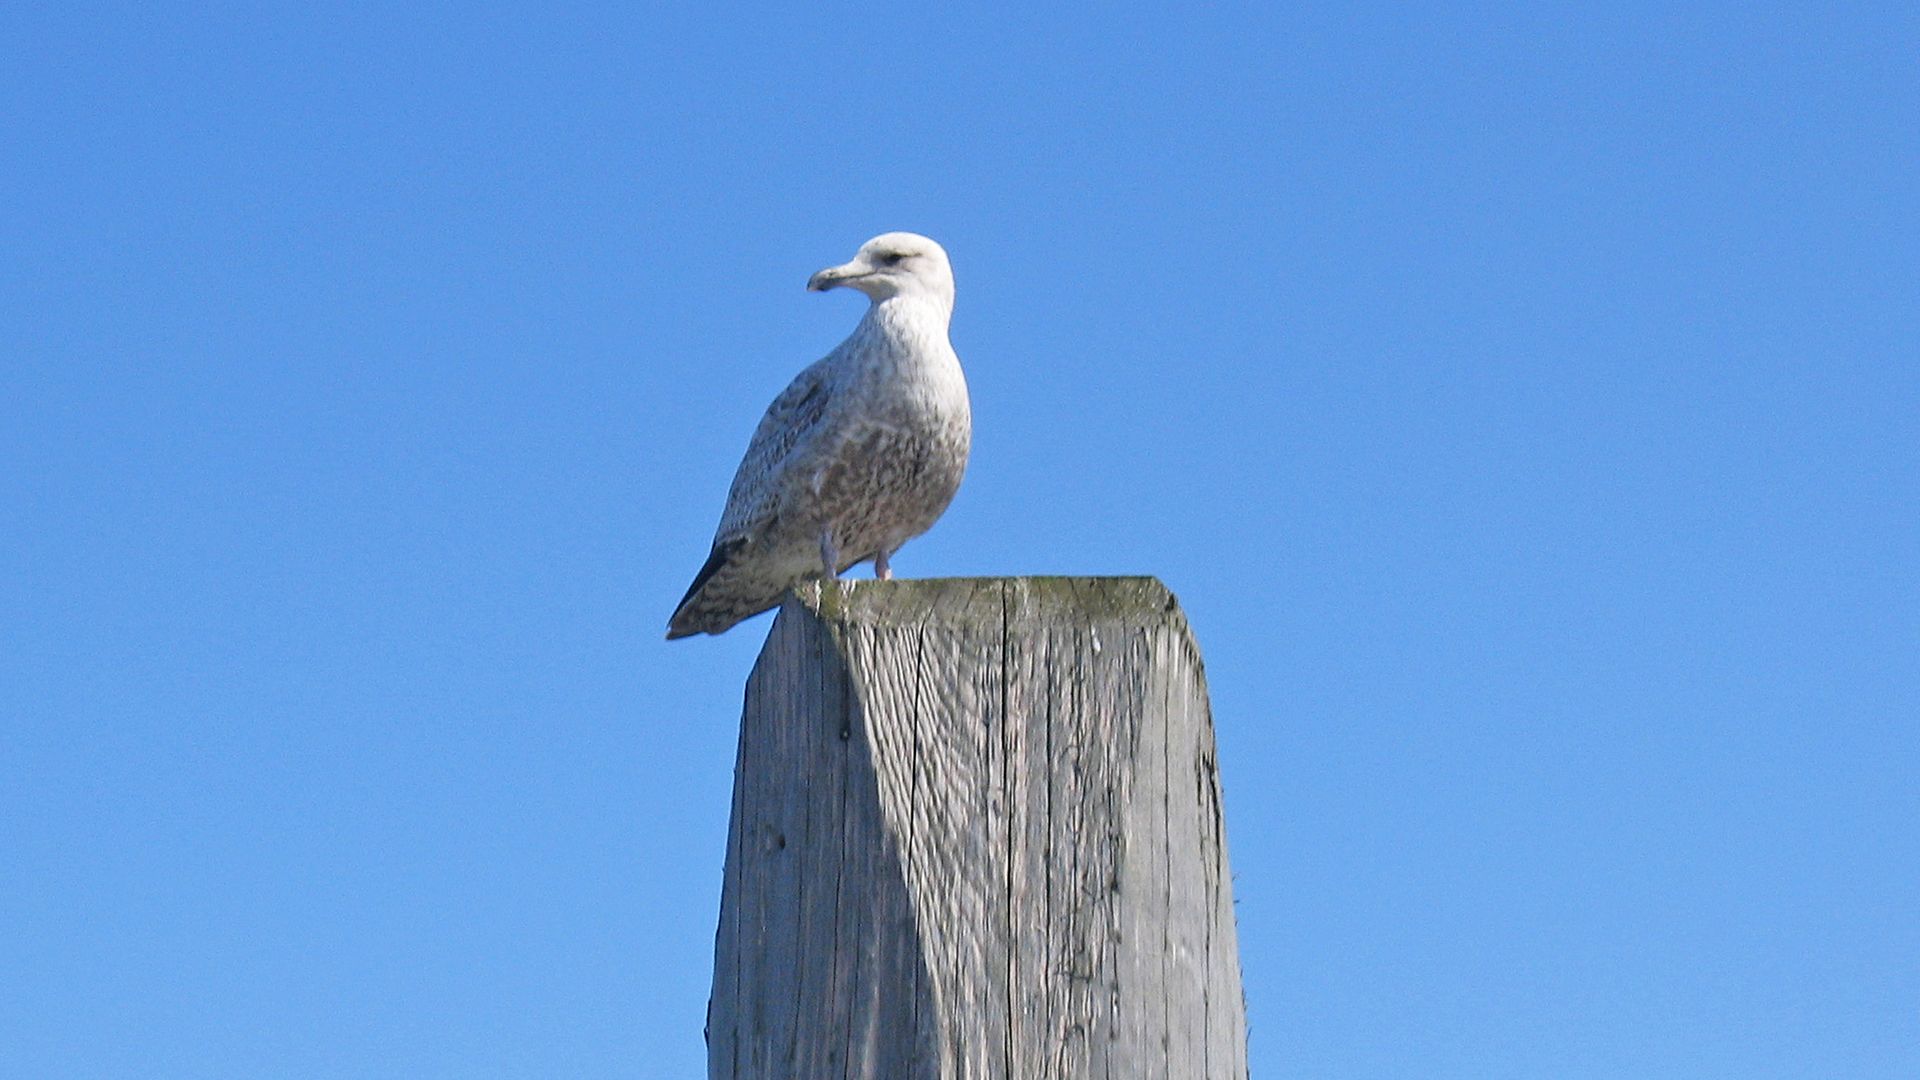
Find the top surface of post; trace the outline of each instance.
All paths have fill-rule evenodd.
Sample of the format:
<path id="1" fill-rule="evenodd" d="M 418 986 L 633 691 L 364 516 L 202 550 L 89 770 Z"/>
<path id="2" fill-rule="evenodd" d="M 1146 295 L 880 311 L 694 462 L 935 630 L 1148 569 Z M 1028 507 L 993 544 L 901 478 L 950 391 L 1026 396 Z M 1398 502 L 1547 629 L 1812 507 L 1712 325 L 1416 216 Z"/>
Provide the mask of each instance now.
<path id="1" fill-rule="evenodd" d="M 1184 626 L 1185 620 L 1175 597 L 1157 578 L 1145 576 L 1076 577 L 1071 576 L 950 578 L 880 581 L 867 580 L 809 581 L 795 587 L 786 604 L 795 605 L 827 623 L 882 625 L 968 624 L 1006 618 L 1017 612 L 1024 618 L 1045 621 L 1147 623 L 1171 620 Z"/>

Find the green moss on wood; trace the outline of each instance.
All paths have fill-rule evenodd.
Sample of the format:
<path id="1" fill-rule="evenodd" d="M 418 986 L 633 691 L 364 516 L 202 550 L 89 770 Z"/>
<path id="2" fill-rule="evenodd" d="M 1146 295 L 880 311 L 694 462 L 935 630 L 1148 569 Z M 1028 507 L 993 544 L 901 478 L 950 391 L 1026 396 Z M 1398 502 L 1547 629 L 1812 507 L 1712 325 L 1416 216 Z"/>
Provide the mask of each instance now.
<path id="1" fill-rule="evenodd" d="M 934 621 L 943 623 L 981 621 L 1020 616 L 1087 622 L 1146 622 L 1169 618 L 1183 622 L 1177 601 L 1158 579 L 1144 576 L 1108 577 L 1035 576 L 1022 577 L 947 578 L 882 581 L 869 580 L 809 581 L 796 586 L 791 601 L 829 624 L 867 622 L 888 624 Z"/>

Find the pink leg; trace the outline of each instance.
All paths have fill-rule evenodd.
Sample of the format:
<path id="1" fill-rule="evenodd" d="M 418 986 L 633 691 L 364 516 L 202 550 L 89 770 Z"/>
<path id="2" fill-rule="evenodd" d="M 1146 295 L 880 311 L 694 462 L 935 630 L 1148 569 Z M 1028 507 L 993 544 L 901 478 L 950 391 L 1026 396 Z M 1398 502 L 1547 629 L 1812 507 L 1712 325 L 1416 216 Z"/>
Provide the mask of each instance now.
<path id="1" fill-rule="evenodd" d="M 875 556 L 874 563 L 874 569 L 875 577 L 879 580 L 891 580 L 892 574 L 889 562 L 889 552 L 882 551 Z"/>
<path id="2" fill-rule="evenodd" d="M 826 527 L 822 530 L 820 542 L 820 550 L 826 578 L 830 580 L 838 580 L 838 553 L 834 544 L 830 527 Z"/>

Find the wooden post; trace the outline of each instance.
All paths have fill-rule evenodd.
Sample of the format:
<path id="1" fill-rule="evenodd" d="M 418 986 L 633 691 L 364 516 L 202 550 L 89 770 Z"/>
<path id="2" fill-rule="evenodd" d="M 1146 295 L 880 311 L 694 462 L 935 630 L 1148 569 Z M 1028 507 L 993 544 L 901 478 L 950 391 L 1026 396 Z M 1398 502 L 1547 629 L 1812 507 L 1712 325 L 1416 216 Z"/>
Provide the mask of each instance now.
<path id="1" fill-rule="evenodd" d="M 1021 578 L 826 583 L 804 586 L 785 602 L 747 685 L 708 1022 L 709 1076 L 715 1080 L 1038 1080 L 1042 1078 L 1241 1078 L 1246 1075 L 1244 1010 L 1212 727 L 1199 654 L 1173 596 L 1154 578 Z"/>

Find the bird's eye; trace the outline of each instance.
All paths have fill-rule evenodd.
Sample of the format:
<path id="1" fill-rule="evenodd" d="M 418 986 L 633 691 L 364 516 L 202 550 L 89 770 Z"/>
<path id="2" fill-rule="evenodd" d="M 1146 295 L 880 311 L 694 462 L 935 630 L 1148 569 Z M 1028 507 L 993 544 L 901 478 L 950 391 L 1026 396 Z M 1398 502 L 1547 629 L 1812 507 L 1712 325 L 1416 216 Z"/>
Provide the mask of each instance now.
<path id="1" fill-rule="evenodd" d="M 889 252 L 881 255 L 878 260 L 881 265 L 886 266 L 896 265 L 906 256 L 900 252 Z"/>

